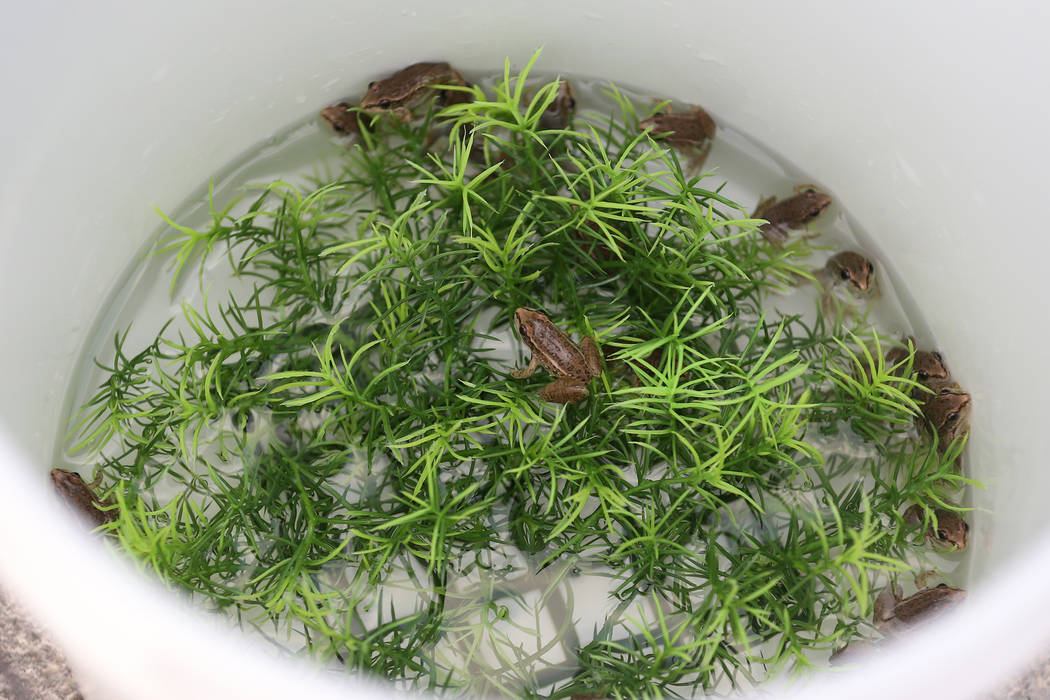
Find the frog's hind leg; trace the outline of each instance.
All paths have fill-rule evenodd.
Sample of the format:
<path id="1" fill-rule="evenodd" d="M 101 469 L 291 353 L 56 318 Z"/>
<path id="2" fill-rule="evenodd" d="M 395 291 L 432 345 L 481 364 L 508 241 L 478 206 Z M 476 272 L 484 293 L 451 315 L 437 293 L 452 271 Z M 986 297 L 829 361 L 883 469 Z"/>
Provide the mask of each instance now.
<path id="1" fill-rule="evenodd" d="M 712 146 L 712 139 L 707 139 L 700 147 L 689 148 L 691 155 L 687 160 L 686 173 L 690 178 L 694 177 L 700 173 L 710 151 Z"/>
<path id="2" fill-rule="evenodd" d="M 601 352 L 593 338 L 585 337 L 580 343 L 580 348 L 584 355 L 591 376 L 596 377 L 601 374 L 604 364 Z"/>
<path id="3" fill-rule="evenodd" d="M 782 224 L 768 223 L 761 226 L 759 230 L 760 234 L 771 244 L 777 247 L 782 247 L 787 241 L 789 237 L 788 230 Z"/>
<path id="4" fill-rule="evenodd" d="M 560 378 L 543 387 L 539 393 L 540 398 L 548 402 L 564 404 L 577 402 L 586 398 L 589 393 L 586 385 L 576 380 L 569 378 Z"/>
<path id="5" fill-rule="evenodd" d="M 768 222 L 760 227 L 759 231 L 764 238 L 773 245 L 780 246 L 784 244 L 788 238 L 788 231 L 778 224 Z M 773 196 L 761 198 L 750 217 L 754 219 L 759 219 L 764 218 L 765 213 L 774 205 L 777 199 Z"/>
<path id="6" fill-rule="evenodd" d="M 890 620 L 893 616 L 897 601 L 902 597 L 900 588 L 896 586 L 888 586 L 879 593 L 875 600 L 873 605 L 874 611 L 873 617 L 876 624 Z"/>

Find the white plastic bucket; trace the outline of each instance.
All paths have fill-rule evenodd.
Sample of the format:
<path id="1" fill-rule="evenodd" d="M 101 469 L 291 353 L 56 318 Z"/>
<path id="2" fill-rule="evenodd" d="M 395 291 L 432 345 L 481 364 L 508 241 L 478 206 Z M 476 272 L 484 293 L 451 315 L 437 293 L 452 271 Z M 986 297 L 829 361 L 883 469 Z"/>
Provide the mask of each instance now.
<path id="1" fill-rule="evenodd" d="M 1040 216 L 1046 201 L 1045 157 L 1050 155 L 1050 6 L 1043 3 L 670 2 L 643 4 L 611 0 L 512 3 L 399 1 L 387 3 L 182 0 L 177 3 L 34 3 L 8 7 L 0 31 L 4 101 L 0 114 L 0 327 L 3 331 L 0 442 L 0 577 L 59 637 L 87 689 L 104 698 L 267 697 L 340 697 L 384 694 L 377 684 L 318 677 L 306 663 L 280 660 L 151 583 L 85 533 L 53 499 L 46 476 L 71 370 L 99 308 L 156 223 L 154 205 L 169 211 L 213 172 L 278 129 L 412 61 L 444 58 L 463 71 L 492 71 L 507 55 L 521 62 L 543 44 L 543 70 L 600 76 L 703 105 L 827 183 L 875 240 L 889 273 L 904 281 L 976 402 L 967 467 L 988 486 L 976 495 L 971 597 L 959 613 L 911 636 L 886 655 L 850 672 L 821 675 L 805 687 L 782 690 L 810 698 L 969 697 L 1029 660 L 1050 637 L 1045 591 L 1050 574 L 1043 399 L 1050 395 L 1043 345 L 1050 336 L 1050 288 L 1043 270 L 1050 248 Z"/>

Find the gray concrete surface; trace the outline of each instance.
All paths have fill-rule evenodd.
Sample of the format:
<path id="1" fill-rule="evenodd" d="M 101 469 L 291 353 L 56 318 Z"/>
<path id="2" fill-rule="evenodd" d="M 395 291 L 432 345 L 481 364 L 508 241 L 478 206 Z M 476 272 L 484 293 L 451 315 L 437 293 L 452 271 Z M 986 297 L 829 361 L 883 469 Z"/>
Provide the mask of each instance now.
<path id="1" fill-rule="evenodd" d="M 0 590 L 0 700 L 85 700 L 64 660 L 62 653 L 27 615 L 25 611 L 2 590 Z M 985 700 L 1050 700 L 1050 649 L 1041 661 L 1034 664 L 1022 675 L 1004 687 L 1000 692 L 986 696 Z"/>
<path id="2" fill-rule="evenodd" d="M 0 589 L 0 697 L 4 700 L 83 700 L 62 653 L 37 626 L 29 620 L 24 610 L 4 592 Z"/>

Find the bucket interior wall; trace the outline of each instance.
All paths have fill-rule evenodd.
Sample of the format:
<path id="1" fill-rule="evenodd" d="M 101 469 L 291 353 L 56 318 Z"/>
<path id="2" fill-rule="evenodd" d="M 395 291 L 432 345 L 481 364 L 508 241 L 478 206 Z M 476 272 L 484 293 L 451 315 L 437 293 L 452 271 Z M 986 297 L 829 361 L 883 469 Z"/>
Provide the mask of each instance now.
<path id="1" fill-rule="evenodd" d="M 23 7 L 3 31 L 1 74 L 10 99 L 2 115 L 0 179 L 0 286 L 4 340 L 0 347 L 6 385 L 0 396 L 0 434 L 23 456 L 8 465 L 22 493 L 0 495 L 9 525 L 28 508 L 50 508 L 46 480 L 72 371 L 92 324 L 157 225 L 155 207 L 171 212 L 213 172 L 273 133 L 412 61 L 446 59 L 465 72 L 491 72 L 509 55 L 518 67 L 543 44 L 542 69 L 602 77 L 702 105 L 828 184 L 872 237 L 884 267 L 925 317 L 954 371 L 975 397 L 966 470 L 987 486 L 974 494 L 973 584 L 1029 555 L 1032 539 L 1048 525 L 1044 504 L 1050 481 L 1041 446 L 1044 342 L 1050 335 L 1050 292 L 1038 268 L 1050 249 L 1041 225 L 1027 213 L 1045 200 L 1045 175 L 1034 154 L 1047 152 L 1048 52 L 1036 28 L 1049 26 L 1046 9 L 1015 4 L 1011 15 L 897 3 L 869 7 L 830 3 L 666 3 L 646 8 L 623 2 L 495 4 L 476 2 L 312 3 L 307 7 L 266 0 L 218 5 L 195 1 L 163 5 Z M 114 567 L 93 550 L 99 567 Z"/>

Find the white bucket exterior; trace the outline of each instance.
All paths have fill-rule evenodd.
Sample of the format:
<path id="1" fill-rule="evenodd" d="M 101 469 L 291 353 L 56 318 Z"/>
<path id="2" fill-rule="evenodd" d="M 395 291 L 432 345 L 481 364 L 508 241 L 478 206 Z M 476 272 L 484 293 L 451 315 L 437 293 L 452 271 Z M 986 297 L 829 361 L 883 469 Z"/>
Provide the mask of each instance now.
<path id="1" fill-rule="evenodd" d="M 874 239 L 885 267 L 915 299 L 976 405 L 967 468 L 988 487 L 975 495 L 971 596 L 959 613 L 920 631 L 867 665 L 780 689 L 780 695 L 812 698 L 971 697 L 1030 660 L 1050 639 L 1050 513 L 1044 399 L 1050 395 L 1045 346 L 1050 337 L 1050 235 L 1044 229 L 1050 144 L 1050 4 L 1014 1 L 1001 6 L 939 2 L 629 2 L 614 0 L 504 2 L 399 0 L 395 2 L 184 0 L 174 3 L 61 3 L 53 1 L 8 7 L 0 31 L 0 251 L 0 367 L 4 377 L 0 399 L 0 583 L 14 591 L 59 638 L 90 695 L 107 698 L 253 697 L 379 697 L 390 692 L 373 682 L 316 675 L 307 663 L 283 660 L 144 579 L 132 564 L 106 551 L 56 504 L 46 477 L 71 371 L 99 309 L 157 221 L 153 206 L 171 211 L 210 174 L 278 130 L 412 61 L 445 59 L 466 73 L 492 71 L 508 56 L 520 65 L 542 44 L 542 71 L 599 76 L 703 105 L 826 183 Z"/>

